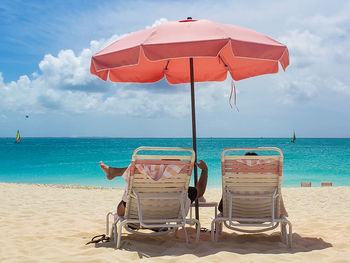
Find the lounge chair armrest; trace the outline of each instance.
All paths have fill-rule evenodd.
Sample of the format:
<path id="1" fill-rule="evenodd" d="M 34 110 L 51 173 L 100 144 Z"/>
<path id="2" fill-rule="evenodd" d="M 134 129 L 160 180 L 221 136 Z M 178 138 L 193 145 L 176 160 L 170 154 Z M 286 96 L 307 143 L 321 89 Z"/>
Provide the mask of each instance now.
<path id="1" fill-rule="evenodd" d="M 118 212 L 115 210 L 110 210 L 107 214 L 115 215 L 114 214 Z"/>

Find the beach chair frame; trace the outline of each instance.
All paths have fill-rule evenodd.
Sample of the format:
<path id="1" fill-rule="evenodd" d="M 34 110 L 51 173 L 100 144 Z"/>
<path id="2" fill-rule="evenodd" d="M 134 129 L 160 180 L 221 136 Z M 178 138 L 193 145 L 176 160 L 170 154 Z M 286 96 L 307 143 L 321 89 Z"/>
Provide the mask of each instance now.
<path id="1" fill-rule="evenodd" d="M 232 230 L 245 233 L 259 233 L 275 229 L 280 225 L 281 229 L 282 240 L 291 248 L 292 242 L 292 225 L 286 217 L 280 217 L 280 205 L 283 159 L 283 154 L 280 149 L 273 147 L 260 147 L 256 148 L 229 148 L 224 150 L 221 155 L 222 177 L 223 209 L 223 214 L 213 219 L 211 226 L 211 240 L 217 242 L 218 236 L 221 231 L 222 225 Z M 229 154 L 229 152 L 239 152 L 252 152 L 271 151 L 279 154 L 277 155 L 262 155 L 254 156 L 237 155 Z M 244 170 L 244 165 L 240 168 L 234 166 L 239 160 L 259 160 L 259 164 L 255 164 L 253 168 Z M 256 203 L 256 211 L 252 211 L 252 207 L 248 208 L 244 206 Z M 274 166 L 268 164 L 270 160 L 274 160 Z M 259 217 L 259 210 L 261 214 Z"/>
<path id="2" fill-rule="evenodd" d="M 176 232 L 181 226 L 184 231 L 186 242 L 189 242 L 188 236 L 185 225 L 197 225 L 196 237 L 195 242 L 198 243 L 200 232 L 200 222 L 196 219 L 190 218 L 186 218 L 185 203 L 187 199 L 187 193 L 194 163 L 195 159 L 195 154 L 193 150 L 188 148 L 162 147 L 139 147 L 134 151 L 130 168 L 130 180 L 128 185 L 128 189 L 125 213 L 125 217 L 116 217 L 116 211 L 110 211 L 106 217 L 106 232 L 108 235 L 109 229 L 109 217 L 119 218 L 113 222 L 112 226 L 111 237 L 113 234 L 117 249 L 120 248 L 122 232 L 123 228 L 131 233 L 147 236 L 155 236 L 167 234 L 170 232 Z M 137 164 L 154 164 L 159 165 L 176 164 L 185 165 L 186 172 L 171 176 L 170 178 L 164 178 L 158 181 L 155 181 L 144 174 L 137 173 L 137 169 L 135 168 Z M 169 230 L 158 232 L 146 233 L 142 231 L 150 228 L 166 228 Z M 140 152 L 147 152 L 152 151 L 151 155 L 140 154 Z M 138 229 L 129 228 L 130 224 L 139 227 Z M 166 154 L 163 152 L 171 152 L 175 155 Z M 187 155 L 183 154 L 187 151 Z"/>

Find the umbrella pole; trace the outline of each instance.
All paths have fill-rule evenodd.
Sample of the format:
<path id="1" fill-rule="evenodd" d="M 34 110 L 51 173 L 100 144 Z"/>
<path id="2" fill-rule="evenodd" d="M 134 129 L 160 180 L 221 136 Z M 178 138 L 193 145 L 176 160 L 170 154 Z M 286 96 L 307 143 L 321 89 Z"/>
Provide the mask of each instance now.
<path id="1" fill-rule="evenodd" d="M 193 61 L 193 57 L 189 58 L 190 65 L 190 69 L 191 89 L 191 98 L 192 118 L 192 131 L 193 145 L 193 149 L 195 153 L 195 162 L 197 162 L 197 153 L 196 134 L 196 125 L 195 106 L 195 101 L 194 82 L 194 74 Z M 199 208 L 198 199 L 196 199 L 195 202 L 195 216 L 198 221 L 199 219 Z M 198 178 L 197 166 L 195 164 L 194 167 L 194 183 L 195 187 L 197 186 Z"/>

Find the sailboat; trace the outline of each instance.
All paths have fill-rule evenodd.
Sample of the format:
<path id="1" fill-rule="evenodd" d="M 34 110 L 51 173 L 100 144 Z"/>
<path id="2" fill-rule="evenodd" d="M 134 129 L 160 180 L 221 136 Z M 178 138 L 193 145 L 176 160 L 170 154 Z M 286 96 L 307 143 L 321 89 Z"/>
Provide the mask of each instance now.
<path id="1" fill-rule="evenodd" d="M 295 131 L 293 131 L 293 136 L 291 142 L 294 143 L 295 143 L 296 138 L 295 133 Z"/>
<path id="2" fill-rule="evenodd" d="M 20 134 L 18 129 L 17 131 L 16 139 L 15 143 L 20 143 L 21 141 L 21 139 Z"/>

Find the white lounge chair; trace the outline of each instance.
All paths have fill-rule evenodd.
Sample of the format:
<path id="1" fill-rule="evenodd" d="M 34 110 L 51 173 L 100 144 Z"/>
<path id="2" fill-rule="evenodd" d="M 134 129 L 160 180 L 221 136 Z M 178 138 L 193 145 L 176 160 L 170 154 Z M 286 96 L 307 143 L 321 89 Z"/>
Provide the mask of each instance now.
<path id="1" fill-rule="evenodd" d="M 181 226 L 184 230 L 187 243 L 188 237 L 184 224 L 197 224 L 196 242 L 198 242 L 200 231 L 200 224 L 198 220 L 185 218 L 190 205 L 187 201 L 187 193 L 194 163 L 195 155 L 193 149 L 182 148 L 140 147 L 134 151 L 130 168 L 130 173 L 126 205 L 125 216 L 121 217 L 116 216 L 116 211 L 112 211 L 107 214 L 106 231 L 107 235 L 109 231 L 109 216 L 113 215 L 115 219 L 112 225 L 112 230 L 117 248 L 120 248 L 121 237 L 123 228 L 132 233 L 150 236 L 166 234 L 173 231 L 177 231 Z M 155 180 L 149 177 L 149 173 L 156 170 L 167 171 L 167 169 L 171 171 L 171 176 L 169 173 L 165 176 L 160 175 L 161 179 Z M 161 229 L 166 231 L 153 232 L 148 229 Z M 178 167 L 177 173 L 171 168 Z"/>
<path id="2" fill-rule="evenodd" d="M 292 226 L 285 216 L 280 216 L 281 189 L 281 185 L 283 177 L 282 173 L 283 157 L 282 151 L 277 148 L 262 148 L 230 148 L 223 151 L 221 156 L 222 176 L 223 213 L 212 220 L 211 231 L 211 235 L 212 241 L 217 241 L 223 223 L 228 229 L 246 233 L 258 233 L 275 229 L 280 223 L 282 237 L 287 246 L 291 247 L 292 243 Z M 252 152 L 259 153 L 259 156 L 251 155 L 244 155 L 245 152 Z M 265 155 L 260 155 L 261 152 L 265 152 Z M 244 154 L 238 155 L 238 151 Z M 287 234 L 287 224 L 289 228 Z"/>

